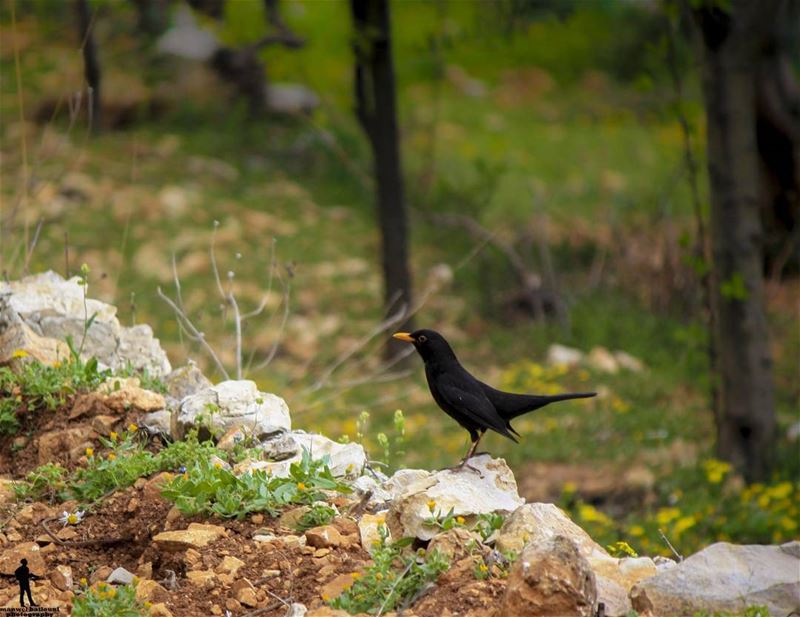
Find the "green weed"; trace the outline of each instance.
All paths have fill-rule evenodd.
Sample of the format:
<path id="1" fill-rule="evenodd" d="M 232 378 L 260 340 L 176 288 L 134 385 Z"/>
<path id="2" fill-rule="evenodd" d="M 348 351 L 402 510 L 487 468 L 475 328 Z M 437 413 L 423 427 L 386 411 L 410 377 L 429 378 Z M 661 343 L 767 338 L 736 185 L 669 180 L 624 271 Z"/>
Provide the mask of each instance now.
<path id="1" fill-rule="evenodd" d="M 201 460 L 183 474 L 175 477 L 162 488 L 163 496 L 174 503 L 181 512 L 190 515 L 202 513 L 218 515 L 225 518 L 241 518 L 251 512 L 266 512 L 275 517 L 281 507 L 290 504 L 309 504 L 324 499 L 325 491 L 350 492 L 350 488 L 334 478 L 325 459 L 315 461 L 305 450 L 301 460 L 291 464 L 289 478 L 273 477 L 264 470 L 256 470 L 237 476 L 220 464 L 214 464 L 207 460 Z"/>
<path id="2" fill-rule="evenodd" d="M 99 615 L 106 617 L 144 617 L 151 614 L 145 603 L 141 603 L 136 600 L 136 590 L 134 585 L 114 586 L 101 582 L 92 587 L 84 586 L 82 594 L 76 596 L 73 601 L 72 612 L 73 617 L 95 617 Z"/>
<path id="3" fill-rule="evenodd" d="M 296 529 L 301 532 L 311 528 L 331 523 L 337 514 L 336 510 L 332 507 L 323 503 L 317 503 L 312 505 L 310 510 L 301 516 L 297 522 Z"/>
<path id="4" fill-rule="evenodd" d="M 427 552 L 422 549 L 415 553 L 408 553 L 403 551 L 411 542 L 410 538 L 392 543 L 387 543 L 388 533 L 384 525 L 378 528 L 380 536 L 380 544 L 372 554 L 373 564 L 369 566 L 361 573 L 354 573 L 353 585 L 339 596 L 335 598 L 322 597 L 331 607 L 345 610 L 353 614 L 378 610 L 389 611 L 401 603 L 413 597 L 425 584 L 436 580 L 440 574 L 448 569 L 449 563 L 437 551 Z"/>

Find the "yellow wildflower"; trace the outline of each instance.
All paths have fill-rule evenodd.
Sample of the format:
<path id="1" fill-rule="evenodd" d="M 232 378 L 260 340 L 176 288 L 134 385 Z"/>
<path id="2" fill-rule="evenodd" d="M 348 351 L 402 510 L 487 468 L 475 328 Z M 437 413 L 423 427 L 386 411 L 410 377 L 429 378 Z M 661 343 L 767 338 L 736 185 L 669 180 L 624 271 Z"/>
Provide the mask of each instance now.
<path id="1" fill-rule="evenodd" d="M 634 525 L 629 528 L 628 532 L 632 535 L 638 537 L 642 536 L 646 533 L 643 527 L 639 525 Z"/>
<path id="2" fill-rule="evenodd" d="M 361 575 L 362 574 L 358 572 L 354 572 L 350 574 L 353 579 L 356 579 L 360 577 Z"/>
<path id="3" fill-rule="evenodd" d="M 669 508 L 660 508 L 656 515 L 656 520 L 658 524 L 663 526 L 668 524 L 674 520 L 680 517 L 681 513 L 679 509 L 673 507 Z"/>
<path id="4" fill-rule="evenodd" d="M 107 455 L 107 459 L 110 461 L 112 461 L 116 459 L 116 455 L 114 453 L 110 453 Z"/>
<path id="5" fill-rule="evenodd" d="M 792 492 L 792 486 L 791 482 L 786 481 L 769 488 L 766 492 L 772 498 L 778 500 L 784 499 L 790 496 Z"/>
<path id="6" fill-rule="evenodd" d="M 57 360 L 58 361 L 53 362 L 53 368 L 59 368 L 62 366 L 62 362 Z"/>
<path id="7" fill-rule="evenodd" d="M 609 517 L 592 506 L 588 504 L 581 504 L 578 510 L 580 518 L 588 522 L 595 522 L 600 524 L 609 526 L 613 524 L 613 522 Z"/>
<path id="8" fill-rule="evenodd" d="M 297 482 L 297 489 L 301 491 L 302 491 L 306 490 L 306 486 L 303 482 L 299 482 L 298 484 Z"/>
<path id="9" fill-rule="evenodd" d="M 488 567 L 485 563 L 481 563 L 479 566 L 479 570 L 483 573 L 489 572 L 488 571 Z"/>
<path id="10" fill-rule="evenodd" d="M 464 525 L 465 524 L 465 520 L 463 516 L 457 516 L 455 520 L 456 520 L 456 523 L 460 525 Z"/>
<path id="11" fill-rule="evenodd" d="M 17 349 L 12 352 L 12 358 L 25 358 L 29 356 L 30 354 L 26 351 L 22 349 Z"/>
<path id="12" fill-rule="evenodd" d="M 790 517 L 784 516 L 780 521 L 780 526 L 789 533 L 794 532 L 797 528 L 797 521 Z"/>
<path id="13" fill-rule="evenodd" d="M 118 438 L 118 433 L 114 431 L 111 431 L 109 435 L 109 436 L 112 441 L 116 441 Z"/>
<path id="14" fill-rule="evenodd" d="M 377 572 L 375 576 L 376 580 L 383 580 L 384 577 L 382 573 L 381 572 Z"/>
<path id="15" fill-rule="evenodd" d="M 129 432 L 134 432 L 138 431 L 138 426 L 134 423 L 130 423 L 127 428 Z"/>
<path id="16" fill-rule="evenodd" d="M 708 481 L 712 484 L 719 484 L 723 479 L 727 473 L 731 471 L 732 467 L 729 463 L 715 459 L 709 459 L 702 464 Z"/>
<path id="17" fill-rule="evenodd" d="M 152 603 L 149 601 L 145 601 L 143 604 L 145 608 L 149 608 L 148 609 L 152 607 Z"/>
<path id="18" fill-rule="evenodd" d="M 87 449 L 86 447 L 85 453 L 87 457 L 93 457 L 94 453 L 94 452 L 93 448 L 89 447 Z"/>
<path id="19" fill-rule="evenodd" d="M 427 502 L 427 506 L 430 512 L 433 512 L 436 505 L 436 501 L 432 499 L 431 499 Z"/>
<path id="20" fill-rule="evenodd" d="M 80 585 L 82 586 L 86 586 L 88 583 L 87 579 L 85 577 L 81 577 L 79 581 Z"/>
<path id="21" fill-rule="evenodd" d="M 679 536 L 685 531 L 689 529 L 695 525 L 697 520 L 692 516 L 685 516 L 678 519 L 674 525 L 672 529 L 673 533 L 677 536 Z"/>

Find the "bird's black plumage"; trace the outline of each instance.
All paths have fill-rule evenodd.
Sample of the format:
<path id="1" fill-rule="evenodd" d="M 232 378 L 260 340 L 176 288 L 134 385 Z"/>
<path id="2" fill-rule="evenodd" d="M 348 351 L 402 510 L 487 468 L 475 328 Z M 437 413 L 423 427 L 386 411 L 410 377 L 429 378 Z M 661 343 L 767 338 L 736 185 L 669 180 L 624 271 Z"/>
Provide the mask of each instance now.
<path id="1" fill-rule="evenodd" d="M 427 381 L 433 398 L 440 407 L 470 433 L 472 444 L 465 461 L 473 454 L 478 442 L 486 430 L 492 430 L 516 442 L 518 434 L 510 423 L 514 418 L 554 402 L 572 399 L 594 397 L 596 393 L 576 393 L 547 396 L 527 394 L 516 394 L 498 390 L 476 379 L 460 364 L 450 345 L 442 335 L 433 330 L 422 329 L 411 333 L 397 333 L 393 337 L 412 343 L 424 361 Z"/>

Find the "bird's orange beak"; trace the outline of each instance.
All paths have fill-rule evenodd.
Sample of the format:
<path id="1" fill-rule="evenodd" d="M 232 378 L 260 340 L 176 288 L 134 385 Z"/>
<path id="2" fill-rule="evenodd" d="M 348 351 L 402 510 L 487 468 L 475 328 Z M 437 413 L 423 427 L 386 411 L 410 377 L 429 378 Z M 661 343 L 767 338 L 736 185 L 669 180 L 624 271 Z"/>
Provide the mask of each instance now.
<path id="1" fill-rule="evenodd" d="M 404 332 L 399 332 L 392 334 L 393 338 L 406 342 L 413 343 L 416 341 L 411 337 L 410 333 Z"/>

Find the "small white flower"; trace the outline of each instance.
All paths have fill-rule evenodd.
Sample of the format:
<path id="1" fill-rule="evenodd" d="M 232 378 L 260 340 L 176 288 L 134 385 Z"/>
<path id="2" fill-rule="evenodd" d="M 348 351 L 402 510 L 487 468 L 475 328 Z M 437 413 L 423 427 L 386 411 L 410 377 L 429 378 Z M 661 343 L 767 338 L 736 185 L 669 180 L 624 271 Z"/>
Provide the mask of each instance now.
<path id="1" fill-rule="evenodd" d="M 61 516 L 59 520 L 65 527 L 68 525 L 76 525 L 81 522 L 84 516 L 85 512 L 78 510 L 79 511 L 71 512 L 63 511 Z"/>

